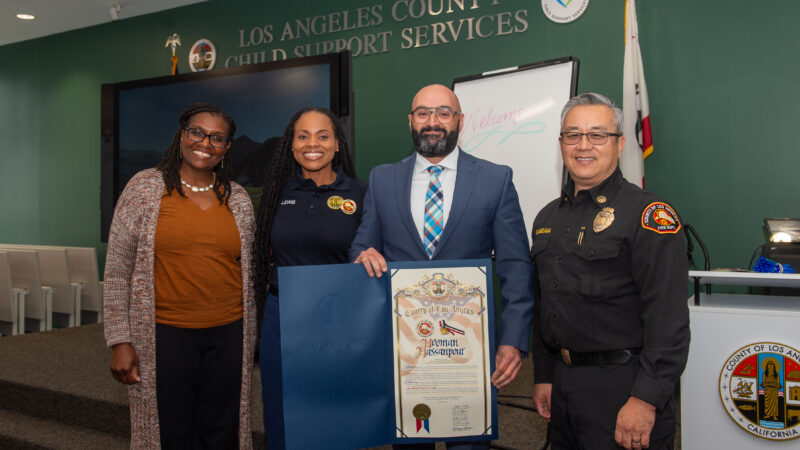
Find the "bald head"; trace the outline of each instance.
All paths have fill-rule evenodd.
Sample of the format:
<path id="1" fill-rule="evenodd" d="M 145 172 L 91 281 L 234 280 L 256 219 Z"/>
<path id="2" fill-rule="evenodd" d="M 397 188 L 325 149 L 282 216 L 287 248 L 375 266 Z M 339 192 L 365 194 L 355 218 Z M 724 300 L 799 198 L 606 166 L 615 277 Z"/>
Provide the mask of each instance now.
<path id="1" fill-rule="evenodd" d="M 434 107 L 438 107 L 445 106 L 449 107 L 455 111 L 460 112 L 461 110 L 460 104 L 454 92 L 446 86 L 439 84 L 434 84 L 422 88 L 415 96 L 412 101 L 411 111 L 419 106 Z"/>

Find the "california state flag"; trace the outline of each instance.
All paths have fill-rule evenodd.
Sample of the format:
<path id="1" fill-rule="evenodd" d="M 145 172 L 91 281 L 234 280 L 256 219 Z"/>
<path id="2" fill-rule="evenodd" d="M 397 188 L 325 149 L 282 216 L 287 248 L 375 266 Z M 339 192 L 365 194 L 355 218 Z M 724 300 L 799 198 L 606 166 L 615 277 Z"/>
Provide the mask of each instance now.
<path id="1" fill-rule="evenodd" d="M 640 48 L 638 38 L 638 26 L 636 13 L 635 0 L 626 0 L 624 72 L 623 83 L 624 134 L 626 139 L 626 144 L 620 162 L 622 173 L 627 180 L 644 188 L 644 161 L 653 151 L 653 144 L 650 124 L 649 101 L 645 81 Z"/>

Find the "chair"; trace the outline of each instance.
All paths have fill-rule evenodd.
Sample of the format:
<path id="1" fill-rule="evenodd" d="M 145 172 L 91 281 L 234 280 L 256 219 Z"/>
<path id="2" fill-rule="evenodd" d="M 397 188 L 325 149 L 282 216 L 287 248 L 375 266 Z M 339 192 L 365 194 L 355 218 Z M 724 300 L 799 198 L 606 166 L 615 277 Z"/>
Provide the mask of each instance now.
<path id="1" fill-rule="evenodd" d="M 38 253 L 41 278 L 42 283 L 54 288 L 53 305 L 54 320 L 59 318 L 56 313 L 66 315 L 66 323 L 59 323 L 60 326 L 74 327 L 80 325 L 81 311 L 81 283 L 71 283 L 67 253 L 64 248 L 42 246 L 34 250 Z"/>
<path id="2" fill-rule="evenodd" d="M 53 246 L 14 244 L 0 244 L 0 249 L 41 250 L 65 250 L 67 254 L 67 271 L 76 305 L 81 311 L 77 311 L 78 319 L 75 325 L 80 325 L 84 319 L 99 323 L 103 322 L 103 313 L 102 288 L 104 283 L 100 282 L 96 249 L 92 247 Z M 49 280 L 49 276 L 42 275 Z M 86 312 L 91 314 L 84 314 Z"/>
<path id="3" fill-rule="evenodd" d="M 9 257 L 7 252 L 0 251 L 0 330 L 9 329 L 6 333 L 11 335 L 24 334 L 25 330 L 25 297 L 29 290 L 18 288 L 14 288 L 12 282 Z"/>
<path id="4" fill-rule="evenodd" d="M 43 331 L 52 329 L 52 320 L 54 287 L 43 285 L 41 278 L 38 253 L 32 250 L 6 250 L 10 267 L 12 285 L 17 288 L 27 290 L 25 316 L 26 322 L 36 321 L 35 326 L 26 326 L 26 329 L 37 329 Z"/>
<path id="5" fill-rule="evenodd" d="M 103 323 L 103 284 L 99 279 L 99 274 L 96 249 L 93 247 L 65 247 L 67 252 L 69 267 L 69 275 L 72 283 L 80 283 L 82 286 L 80 303 L 83 312 L 94 312 L 97 318 L 96 323 Z"/>

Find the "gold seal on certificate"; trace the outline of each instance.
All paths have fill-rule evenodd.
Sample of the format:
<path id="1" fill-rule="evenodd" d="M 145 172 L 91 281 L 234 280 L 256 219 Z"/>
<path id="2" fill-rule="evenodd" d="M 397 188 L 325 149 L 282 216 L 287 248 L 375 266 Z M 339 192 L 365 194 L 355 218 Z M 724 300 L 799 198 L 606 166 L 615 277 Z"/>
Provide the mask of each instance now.
<path id="1" fill-rule="evenodd" d="M 425 420 L 429 419 L 431 415 L 431 411 L 429 406 L 425 404 L 419 404 L 414 407 L 413 412 L 414 417 L 420 420 Z"/>
<path id="2" fill-rule="evenodd" d="M 431 410 L 429 406 L 423 403 L 424 404 L 419 404 L 414 407 L 412 412 L 416 420 L 416 428 L 417 432 L 420 432 L 422 427 L 429 432 L 429 419 L 431 415 Z"/>
<path id="3" fill-rule="evenodd" d="M 465 266 L 429 268 L 400 268 L 392 272 L 391 285 L 393 316 L 393 345 L 397 438 L 450 438 L 491 434 L 495 431 L 492 414 L 492 389 L 490 381 L 489 312 L 487 266 Z"/>

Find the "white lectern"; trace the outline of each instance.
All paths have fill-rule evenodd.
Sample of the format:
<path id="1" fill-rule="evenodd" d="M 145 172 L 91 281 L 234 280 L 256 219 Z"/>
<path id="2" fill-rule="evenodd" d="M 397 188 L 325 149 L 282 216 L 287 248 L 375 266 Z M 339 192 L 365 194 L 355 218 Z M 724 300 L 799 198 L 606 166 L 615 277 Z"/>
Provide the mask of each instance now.
<path id="1" fill-rule="evenodd" d="M 747 347 L 757 343 L 774 343 L 782 346 L 784 354 L 776 358 L 781 368 L 794 367 L 794 361 L 800 362 L 800 355 L 793 356 L 791 349 L 800 350 L 800 297 L 732 294 L 706 294 L 702 286 L 710 284 L 800 288 L 800 275 L 712 271 L 690 271 L 689 276 L 695 287 L 695 294 L 689 298 L 689 304 L 692 335 L 688 363 L 681 379 L 681 440 L 683 449 L 755 449 L 800 448 L 800 424 L 794 423 L 793 411 L 800 411 L 800 399 L 792 396 L 800 392 L 800 381 L 792 381 L 792 375 L 784 375 L 782 394 L 768 384 L 764 388 L 760 377 L 770 357 L 751 358 L 758 353 Z M 771 389 L 775 399 L 780 395 L 787 409 L 783 412 L 784 427 L 780 428 L 779 420 L 771 421 L 755 420 L 768 428 L 751 423 L 744 414 L 759 414 L 758 397 Z M 728 395 L 732 383 L 741 387 L 735 395 Z M 734 404 L 731 396 L 737 400 L 755 398 L 753 402 L 742 401 Z M 747 365 L 747 361 L 756 363 Z"/>

